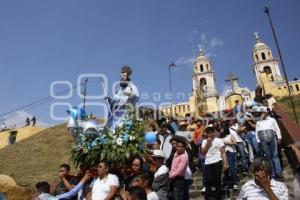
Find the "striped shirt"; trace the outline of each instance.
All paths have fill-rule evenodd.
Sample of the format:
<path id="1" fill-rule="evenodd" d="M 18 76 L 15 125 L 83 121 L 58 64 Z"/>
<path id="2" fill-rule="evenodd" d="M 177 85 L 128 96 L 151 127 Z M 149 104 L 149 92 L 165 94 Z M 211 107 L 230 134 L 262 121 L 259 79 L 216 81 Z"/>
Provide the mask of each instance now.
<path id="1" fill-rule="evenodd" d="M 238 197 L 237 200 L 269 200 L 267 193 L 259 186 L 255 184 L 254 180 L 252 180 L 247 182 L 243 185 Z M 271 179 L 271 184 L 270 182 L 271 188 L 272 190 L 277 197 L 281 200 L 288 200 L 288 191 L 287 186 L 283 183 L 276 181 L 273 179 Z"/>

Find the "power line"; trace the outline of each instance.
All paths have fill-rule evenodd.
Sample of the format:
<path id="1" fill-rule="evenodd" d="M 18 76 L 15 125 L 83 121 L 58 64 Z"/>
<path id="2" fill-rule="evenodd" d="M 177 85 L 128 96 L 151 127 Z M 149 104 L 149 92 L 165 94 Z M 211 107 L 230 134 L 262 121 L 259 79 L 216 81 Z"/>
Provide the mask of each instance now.
<path id="1" fill-rule="evenodd" d="M 0 114 L 0 117 L 12 114 L 20 110 L 24 110 L 26 111 L 31 110 L 41 105 L 51 101 L 54 100 L 52 95 L 48 95 L 50 96 L 45 97 L 33 102 L 17 108 L 7 112 Z M 75 88 L 81 85 L 83 85 L 83 83 L 79 83 L 81 84 L 74 85 L 73 87 L 54 93 L 56 95 L 60 95 L 65 93 L 66 92 L 70 91 L 70 90 Z M 13 118 L 16 116 L 12 116 L 10 117 L 4 118 L 0 120 L 0 121 L 4 121 L 11 118 Z"/>

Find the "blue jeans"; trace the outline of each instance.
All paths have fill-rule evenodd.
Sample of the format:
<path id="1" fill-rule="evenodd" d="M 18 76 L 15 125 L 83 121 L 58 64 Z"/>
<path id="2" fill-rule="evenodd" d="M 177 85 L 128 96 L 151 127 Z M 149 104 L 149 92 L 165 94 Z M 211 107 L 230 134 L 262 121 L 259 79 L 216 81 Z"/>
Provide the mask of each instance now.
<path id="1" fill-rule="evenodd" d="M 244 135 L 244 139 L 248 142 L 247 143 L 251 144 L 252 147 L 257 157 L 259 151 L 258 144 L 256 137 L 254 133 L 254 131 L 249 131 L 251 132 L 246 132 L 248 133 Z"/>
<path id="2" fill-rule="evenodd" d="M 238 142 L 236 146 L 237 147 L 237 151 L 240 157 L 242 162 L 242 166 L 243 172 L 248 172 L 249 167 L 248 164 L 248 156 L 246 151 L 245 150 L 245 146 L 243 142 Z"/>
<path id="3" fill-rule="evenodd" d="M 189 191 L 191 183 L 192 180 L 188 179 L 183 180 L 185 181 L 184 186 L 184 200 L 189 200 L 190 199 L 189 195 Z"/>
<path id="4" fill-rule="evenodd" d="M 273 165 L 272 176 L 278 175 L 281 174 L 282 170 L 280 162 L 278 155 L 278 146 L 277 139 L 275 135 L 273 135 L 273 137 L 272 141 L 268 142 L 261 141 L 260 143 L 263 151 L 265 155 L 270 161 Z M 275 172 L 274 174 L 274 170 L 275 168 Z"/>
<path id="5" fill-rule="evenodd" d="M 224 185 L 229 186 L 237 185 L 237 153 L 235 152 L 226 151 L 227 161 L 228 159 L 229 168 L 226 170 L 224 180 Z"/>

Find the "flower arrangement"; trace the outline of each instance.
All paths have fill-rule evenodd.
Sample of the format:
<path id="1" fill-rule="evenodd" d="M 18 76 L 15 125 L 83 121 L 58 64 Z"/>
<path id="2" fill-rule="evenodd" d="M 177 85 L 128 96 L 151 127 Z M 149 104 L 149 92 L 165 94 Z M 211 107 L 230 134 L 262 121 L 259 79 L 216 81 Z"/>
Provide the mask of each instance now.
<path id="1" fill-rule="evenodd" d="M 92 167 L 96 165 L 99 161 L 104 160 L 111 163 L 114 168 L 120 168 L 127 165 L 131 161 L 132 157 L 138 156 L 143 157 L 145 153 L 144 148 L 144 125 L 143 121 L 138 120 L 133 117 L 133 113 L 128 112 L 124 117 L 121 122 L 122 125 L 118 126 L 113 130 L 105 128 L 101 130 L 89 129 L 84 132 L 83 133 L 82 128 L 78 127 L 78 133 L 75 139 L 75 143 L 72 149 L 72 153 L 71 160 L 73 160 L 76 166 L 81 164 Z"/>

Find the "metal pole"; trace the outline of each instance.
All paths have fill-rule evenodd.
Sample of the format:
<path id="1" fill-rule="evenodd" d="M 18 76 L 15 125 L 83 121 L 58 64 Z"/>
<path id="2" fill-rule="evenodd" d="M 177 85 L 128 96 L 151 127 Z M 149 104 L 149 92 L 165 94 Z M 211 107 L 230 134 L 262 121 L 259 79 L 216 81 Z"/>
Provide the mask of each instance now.
<path id="1" fill-rule="evenodd" d="M 83 109 L 85 112 L 85 107 L 86 97 L 87 91 L 87 87 L 88 77 L 85 81 L 84 92 L 84 96 L 83 105 Z"/>
<path id="2" fill-rule="evenodd" d="M 272 30 L 272 32 L 276 45 L 279 54 L 281 65 L 282 63 L 283 74 L 284 72 L 285 82 L 286 82 L 289 95 L 290 102 L 292 107 L 295 120 L 298 125 L 299 125 L 297 116 L 293 99 L 291 93 L 288 81 L 288 79 L 284 64 L 283 60 L 279 46 L 278 41 L 276 36 L 275 31 L 271 18 L 269 11 L 269 9 L 266 5 L 265 10 L 264 10 L 268 17 L 269 22 Z"/>
<path id="3" fill-rule="evenodd" d="M 175 67 L 176 65 L 173 63 L 170 64 L 168 70 L 169 68 L 169 88 L 171 96 L 171 99 L 170 112 L 172 118 L 173 116 L 172 106 L 173 100 L 172 85 L 171 76 L 171 67 Z"/>

